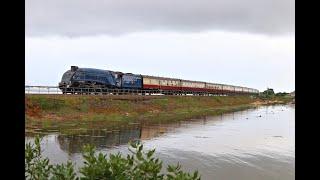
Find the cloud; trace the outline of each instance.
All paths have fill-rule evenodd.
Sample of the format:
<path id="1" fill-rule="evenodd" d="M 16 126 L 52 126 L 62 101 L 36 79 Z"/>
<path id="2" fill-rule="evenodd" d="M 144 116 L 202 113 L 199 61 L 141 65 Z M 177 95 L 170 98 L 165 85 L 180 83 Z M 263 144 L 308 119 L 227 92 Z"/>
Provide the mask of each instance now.
<path id="1" fill-rule="evenodd" d="M 133 33 L 117 37 L 107 36 L 92 36 L 75 38 L 57 37 L 26 37 L 26 78 L 25 83 L 28 85 L 49 85 L 56 86 L 61 79 L 62 74 L 67 70 L 69 70 L 71 65 L 76 65 L 80 67 L 87 67 L 142 74 L 211 82 L 245 86 L 258 89 L 262 91 L 269 87 L 274 88 L 275 92 L 283 91 L 290 92 L 294 90 L 295 69 L 295 56 L 294 52 L 295 48 L 295 40 L 291 37 L 272 37 L 250 34 L 218 32 L 213 31 L 204 33 L 157 33 L 153 32 Z"/>
<path id="2" fill-rule="evenodd" d="M 196 32 L 202 31 L 219 30 L 237 32 L 257 33 L 271 35 L 294 33 L 294 15 L 295 4 L 293 0 L 187 0 L 93 0 L 26 0 L 26 36 L 50 36 L 54 35 L 63 36 L 89 36 L 102 34 L 117 35 L 134 32 L 161 31 Z"/>

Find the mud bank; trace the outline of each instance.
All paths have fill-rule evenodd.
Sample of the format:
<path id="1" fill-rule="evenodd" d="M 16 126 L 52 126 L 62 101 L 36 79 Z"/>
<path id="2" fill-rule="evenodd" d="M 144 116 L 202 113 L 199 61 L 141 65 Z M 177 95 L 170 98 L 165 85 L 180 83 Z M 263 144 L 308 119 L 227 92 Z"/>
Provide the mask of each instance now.
<path id="1" fill-rule="evenodd" d="M 212 96 L 208 97 L 198 96 L 190 96 L 186 97 L 176 96 L 82 96 L 70 95 L 66 96 L 62 95 L 26 95 L 25 100 L 25 117 L 26 131 L 54 131 L 58 129 L 60 131 L 70 132 L 69 129 L 105 129 L 119 127 L 137 123 L 146 123 L 171 122 L 212 115 L 217 115 L 229 112 L 241 110 L 261 105 L 276 104 L 282 104 L 290 102 L 293 98 L 283 97 L 276 97 L 265 99 L 257 97 L 241 96 Z"/>

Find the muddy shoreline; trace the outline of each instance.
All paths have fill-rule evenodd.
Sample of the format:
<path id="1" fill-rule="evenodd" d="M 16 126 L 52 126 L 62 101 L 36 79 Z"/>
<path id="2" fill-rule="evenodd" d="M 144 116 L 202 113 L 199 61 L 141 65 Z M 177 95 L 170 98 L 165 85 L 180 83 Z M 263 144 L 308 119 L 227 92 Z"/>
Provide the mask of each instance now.
<path id="1" fill-rule="evenodd" d="M 25 104 L 26 108 L 25 112 L 26 116 L 25 122 L 26 128 L 26 132 L 31 133 L 36 131 L 43 132 L 50 132 L 57 131 L 65 133 L 72 133 L 71 129 L 116 129 L 133 124 L 149 124 L 162 122 L 165 123 L 207 116 L 219 115 L 224 113 L 237 111 L 264 105 L 279 104 L 285 104 L 291 102 L 292 98 L 275 97 L 266 99 L 255 97 L 244 96 L 204 97 L 196 96 L 188 97 L 166 96 L 63 96 L 41 95 L 27 95 L 25 98 Z"/>

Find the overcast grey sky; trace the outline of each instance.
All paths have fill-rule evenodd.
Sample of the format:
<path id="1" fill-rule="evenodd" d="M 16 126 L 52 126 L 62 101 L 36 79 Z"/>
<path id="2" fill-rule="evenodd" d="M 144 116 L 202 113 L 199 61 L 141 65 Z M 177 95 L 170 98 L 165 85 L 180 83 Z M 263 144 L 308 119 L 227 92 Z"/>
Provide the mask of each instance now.
<path id="1" fill-rule="evenodd" d="M 283 91 L 290 92 L 294 90 L 295 82 L 295 74 L 294 1 L 290 0 L 164 0 L 72 0 L 65 1 L 58 0 L 26 0 L 26 78 L 25 83 L 29 85 L 57 85 L 64 71 L 68 70 L 72 65 L 152 75 L 239 85 L 256 88 L 261 91 L 269 87 L 274 88 L 276 92 Z"/>

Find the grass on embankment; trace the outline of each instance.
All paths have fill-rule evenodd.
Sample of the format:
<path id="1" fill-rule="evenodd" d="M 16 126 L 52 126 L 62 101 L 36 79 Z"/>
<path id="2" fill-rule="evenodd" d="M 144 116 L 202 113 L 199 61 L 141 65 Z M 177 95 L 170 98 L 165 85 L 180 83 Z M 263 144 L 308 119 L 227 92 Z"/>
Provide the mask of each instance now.
<path id="1" fill-rule="evenodd" d="M 281 97 L 277 97 L 265 99 L 256 98 L 245 96 L 222 96 L 224 97 L 214 96 L 207 97 L 201 96 L 124 96 L 83 96 L 31 95 L 26 95 L 25 101 L 26 107 L 25 111 L 26 115 L 26 130 L 38 128 L 49 130 L 54 129 L 66 130 L 83 128 L 90 129 L 99 129 L 124 126 L 133 123 L 141 123 L 168 122 L 196 118 L 201 116 L 214 115 L 244 109 L 267 102 L 267 100 L 272 103 L 285 103 L 291 100 L 290 98 Z"/>

